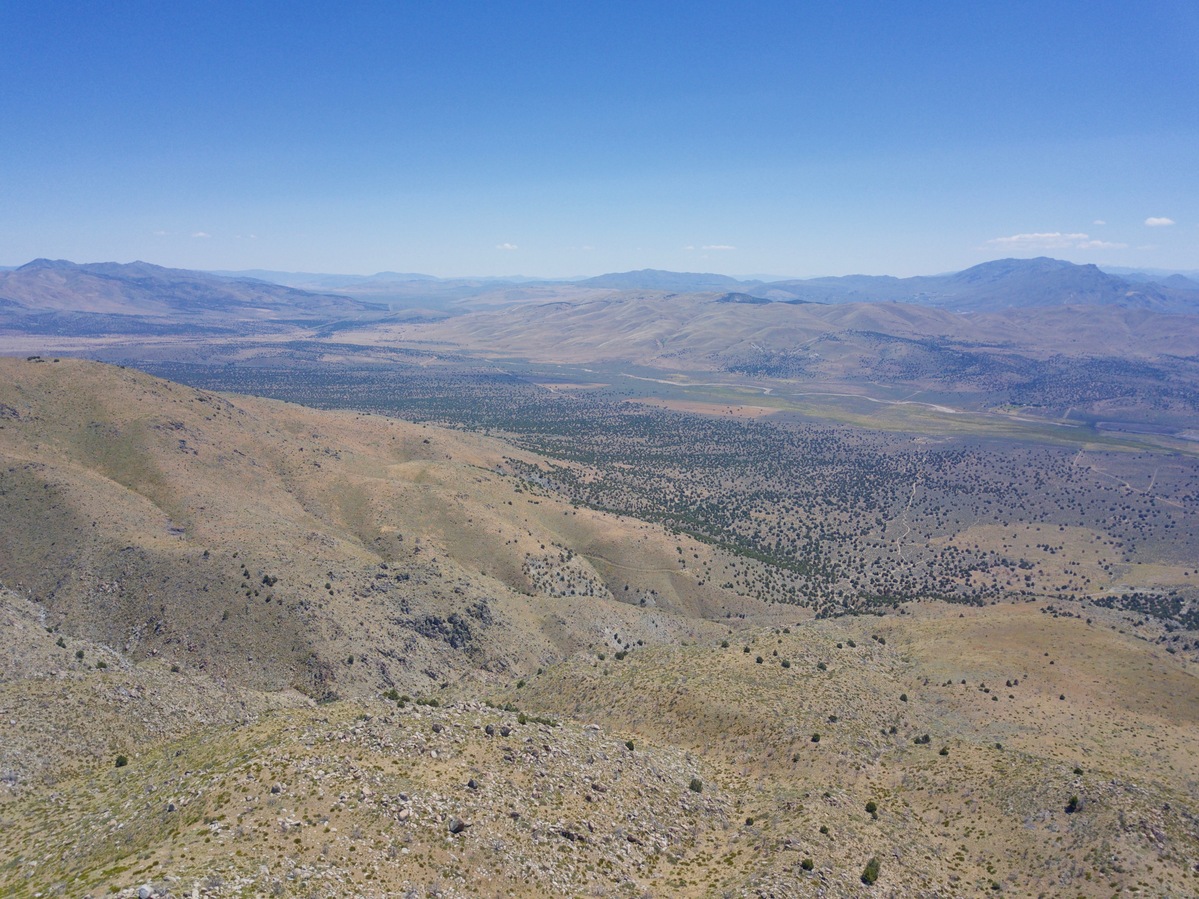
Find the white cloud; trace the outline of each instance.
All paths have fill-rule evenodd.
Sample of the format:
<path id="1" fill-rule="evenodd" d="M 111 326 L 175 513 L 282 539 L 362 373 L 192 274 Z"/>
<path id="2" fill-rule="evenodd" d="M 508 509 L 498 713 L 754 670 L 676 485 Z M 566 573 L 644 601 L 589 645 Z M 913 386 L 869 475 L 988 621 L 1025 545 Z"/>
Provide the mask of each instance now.
<path id="1" fill-rule="evenodd" d="M 1077 245 L 1077 249 L 1126 249 L 1128 245 L 1123 243 L 1106 241 L 1095 239 L 1091 239 Z"/>
<path id="2" fill-rule="evenodd" d="M 153 232 L 153 236 L 163 237 L 169 235 L 169 232 L 164 230 L 157 230 Z"/>
<path id="3" fill-rule="evenodd" d="M 695 249 L 696 248 L 692 245 L 688 245 L 683 248 L 686 251 L 694 251 Z"/>
<path id="4" fill-rule="evenodd" d="M 735 250 L 736 247 L 729 245 L 706 245 L 701 248 L 706 251 L 728 251 Z"/>
<path id="5" fill-rule="evenodd" d="M 496 245 L 496 249 L 508 251 L 513 251 L 518 249 L 518 246 L 514 244 L 508 242 L 504 242 Z"/>
<path id="6" fill-rule="evenodd" d="M 192 234 L 192 238 L 210 238 L 211 236 L 208 232 L 198 231 Z"/>
<path id="7" fill-rule="evenodd" d="M 1152 227 L 1161 227 L 1170 226 L 1175 224 L 1174 220 L 1167 217 L 1149 217 L 1144 221 L 1145 226 Z"/>
<path id="8" fill-rule="evenodd" d="M 1043 232 L 1026 233 L 991 239 L 986 243 L 1006 248 L 1023 249 L 1057 249 L 1074 248 L 1079 242 L 1089 240 L 1089 235 L 1081 233 Z"/>
<path id="9" fill-rule="evenodd" d="M 1037 232 L 1012 235 L 988 240 L 987 245 L 1015 251 L 1076 249 L 1084 250 L 1107 249 L 1127 249 L 1127 244 L 1093 239 L 1087 233 Z"/>
<path id="10" fill-rule="evenodd" d="M 1102 226 L 1107 224 L 1105 220 L 1097 219 L 1092 222 L 1093 225 Z"/>

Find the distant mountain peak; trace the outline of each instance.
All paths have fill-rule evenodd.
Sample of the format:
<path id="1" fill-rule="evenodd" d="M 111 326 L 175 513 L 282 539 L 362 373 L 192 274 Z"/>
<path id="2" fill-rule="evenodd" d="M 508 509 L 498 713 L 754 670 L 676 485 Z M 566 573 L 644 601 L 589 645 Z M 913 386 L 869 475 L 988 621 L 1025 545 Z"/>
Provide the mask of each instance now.
<path id="1" fill-rule="evenodd" d="M 77 267 L 76 264 L 67 260 L 54 260 L 46 258 L 38 258 L 18 267 L 13 271 L 62 270 L 71 269 Z"/>

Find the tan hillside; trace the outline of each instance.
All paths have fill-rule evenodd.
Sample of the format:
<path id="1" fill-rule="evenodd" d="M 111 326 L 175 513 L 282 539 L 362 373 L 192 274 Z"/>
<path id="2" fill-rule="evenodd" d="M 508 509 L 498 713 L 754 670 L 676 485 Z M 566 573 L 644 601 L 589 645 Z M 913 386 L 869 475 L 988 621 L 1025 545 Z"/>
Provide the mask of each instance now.
<path id="1" fill-rule="evenodd" d="M 694 615 L 723 615 L 732 599 L 679 568 L 674 539 L 656 527 L 570 507 L 505 472 L 505 457 L 532 458 L 494 440 L 370 416 L 316 412 L 293 405 L 245 398 L 234 401 L 123 369 L 69 360 L 36 362 L 0 359 L 0 581 L 44 604 L 47 628 L 104 644 L 134 661 L 154 657 L 256 689 L 294 688 L 312 696 L 359 695 L 394 686 L 407 690 L 434 689 L 469 672 L 527 671 L 582 646 L 610 642 L 612 632 L 649 641 L 703 632 Z"/>
<path id="2" fill-rule="evenodd" d="M 722 301 L 721 295 L 625 291 L 606 297 L 564 297 L 562 302 L 475 312 L 432 324 L 375 327 L 341 335 L 365 343 L 438 342 L 492 356 L 511 356 L 549 362 L 632 362 L 670 368 L 708 368 L 721 359 L 759 351 L 802 352 L 818 340 L 821 366 L 813 370 L 829 375 L 860 374 L 879 353 L 871 335 L 919 341 L 932 339 L 1002 357 L 1013 352 L 1043 359 L 1060 353 L 1145 358 L 1190 354 L 1199 322 L 1195 317 L 1113 307 L 1074 307 L 1015 309 L 967 315 L 906 303 L 791 304 L 780 302 L 757 304 Z"/>

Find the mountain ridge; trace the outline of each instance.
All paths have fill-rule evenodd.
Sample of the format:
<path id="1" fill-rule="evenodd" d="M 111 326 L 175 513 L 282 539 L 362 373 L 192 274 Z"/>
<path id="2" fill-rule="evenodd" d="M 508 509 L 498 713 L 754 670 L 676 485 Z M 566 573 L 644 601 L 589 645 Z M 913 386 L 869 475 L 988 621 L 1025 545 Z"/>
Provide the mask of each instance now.
<path id="1" fill-rule="evenodd" d="M 242 321 L 261 327 L 298 320 L 318 321 L 383 313 L 388 307 L 336 294 L 310 292 L 259 280 L 230 278 L 202 272 L 167 268 L 146 262 L 77 264 L 66 260 L 36 259 L 11 271 L 0 272 L 0 329 L 31 333 L 89 334 L 156 331 L 167 333 L 193 330 L 229 331 Z"/>
<path id="2" fill-rule="evenodd" d="M 1181 275 L 1118 277 L 1098 268 L 1040 256 L 1033 259 L 998 259 L 948 274 L 899 278 L 887 275 L 854 275 L 778 281 L 741 280 L 727 275 L 647 269 L 606 274 L 574 281 L 435 278 L 429 275 L 382 272 L 367 276 L 249 270 L 244 272 L 205 272 L 168 268 L 143 261 L 84 263 L 39 258 L 0 274 L 0 325 L 10 330 L 70 334 L 73 329 L 119 332 L 122 319 L 97 319 L 92 316 L 123 316 L 162 329 L 184 320 L 221 329 L 233 321 L 319 321 L 377 316 L 407 309 L 429 319 L 481 309 L 562 300 L 569 302 L 595 300 L 606 292 L 711 293 L 750 296 L 771 302 L 839 304 L 900 302 L 957 312 L 996 312 L 1004 309 L 1072 306 L 1136 308 L 1160 312 L 1194 312 L 1199 310 L 1199 283 Z"/>

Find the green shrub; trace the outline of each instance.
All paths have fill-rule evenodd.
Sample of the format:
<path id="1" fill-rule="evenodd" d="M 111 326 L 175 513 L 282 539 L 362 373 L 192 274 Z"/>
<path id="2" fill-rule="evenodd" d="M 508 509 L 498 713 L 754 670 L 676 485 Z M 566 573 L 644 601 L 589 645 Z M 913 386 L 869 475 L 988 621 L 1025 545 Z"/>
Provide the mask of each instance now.
<path id="1" fill-rule="evenodd" d="M 688 787 L 692 791 L 696 793 L 701 793 L 703 788 L 702 781 L 697 777 L 693 777 L 690 781 Z"/>
<path id="2" fill-rule="evenodd" d="M 804 858 L 801 863 L 801 868 L 805 871 L 812 871 L 814 867 L 814 861 L 810 858 Z"/>
<path id="3" fill-rule="evenodd" d="M 630 739 L 625 742 L 626 747 L 630 751 L 634 751 L 635 748 L 634 741 Z"/>
<path id="4" fill-rule="evenodd" d="M 128 764 L 128 760 L 125 755 L 121 754 L 116 757 L 115 762 L 115 767 L 123 767 Z"/>
<path id="5" fill-rule="evenodd" d="M 877 881 L 881 867 L 881 862 L 877 856 L 873 856 L 866 864 L 861 876 L 862 882 L 867 885 L 872 885 Z"/>

